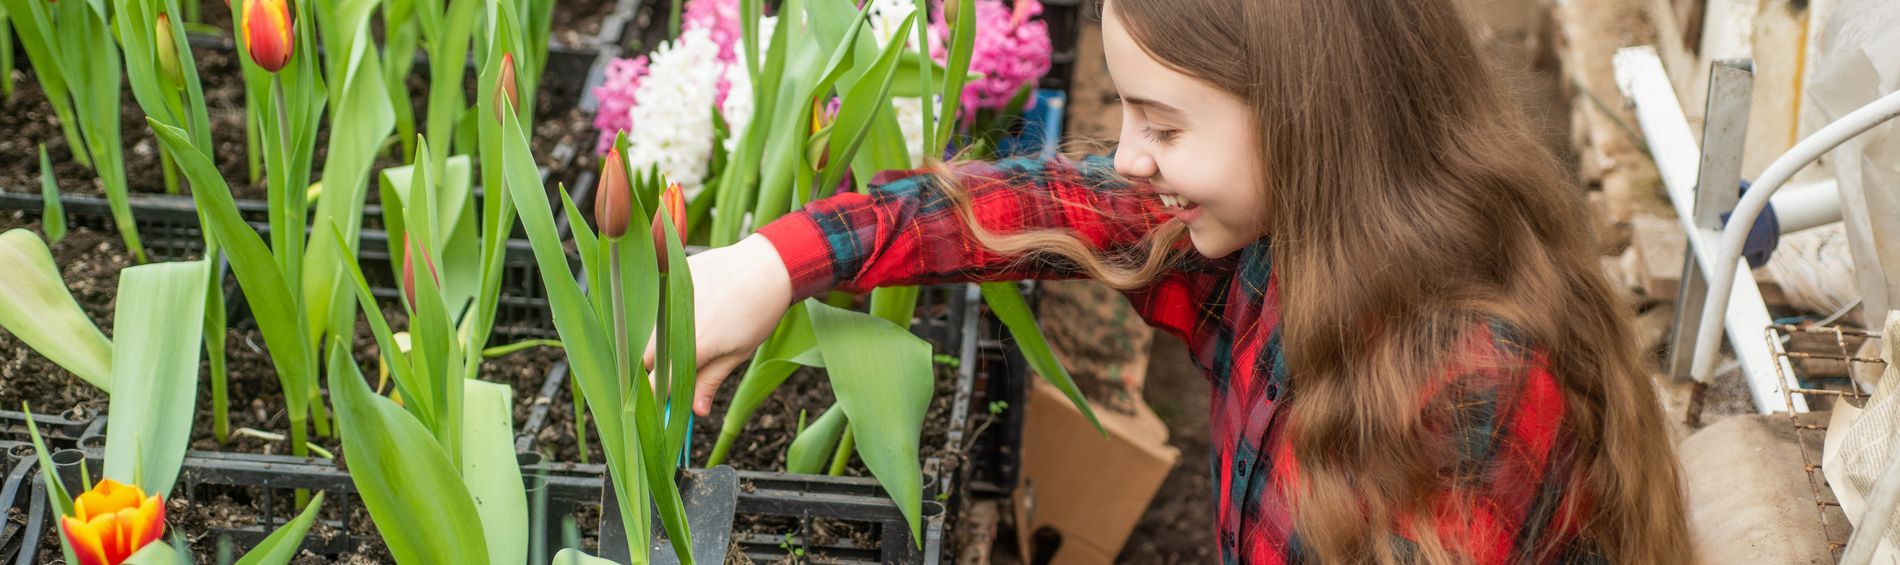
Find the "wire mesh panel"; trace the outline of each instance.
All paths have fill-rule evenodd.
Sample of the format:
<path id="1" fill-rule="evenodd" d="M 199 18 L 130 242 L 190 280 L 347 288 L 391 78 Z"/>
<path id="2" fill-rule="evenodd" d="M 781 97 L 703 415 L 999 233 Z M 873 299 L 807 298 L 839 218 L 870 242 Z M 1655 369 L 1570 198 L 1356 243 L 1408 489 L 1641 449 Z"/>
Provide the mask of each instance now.
<path id="1" fill-rule="evenodd" d="M 1860 355 L 1858 351 L 1864 342 L 1880 342 L 1880 333 L 1862 330 L 1827 326 L 1771 325 L 1765 332 L 1778 382 L 1799 384 L 1795 387 L 1781 386 L 1784 400 L 1792 404 L 1797 396 L 1803 398 L 1813 410 L 1831 410 L 1845 403 L 1857 408 L 1865 406 L 1870 396 L 1855 376 L 1870 371 L 1876 375 L 1885 369 L 1887 363 L 1878 357 Z M 1852 529 L 1824 471 L 1820 457 L 1829 427 L 1826 420 L 1807 413 L 1789 412 L 1788 416 L 1801 452 L 1803 468 L 1827 548 L 1834 559 L 1839 559 Z"/>

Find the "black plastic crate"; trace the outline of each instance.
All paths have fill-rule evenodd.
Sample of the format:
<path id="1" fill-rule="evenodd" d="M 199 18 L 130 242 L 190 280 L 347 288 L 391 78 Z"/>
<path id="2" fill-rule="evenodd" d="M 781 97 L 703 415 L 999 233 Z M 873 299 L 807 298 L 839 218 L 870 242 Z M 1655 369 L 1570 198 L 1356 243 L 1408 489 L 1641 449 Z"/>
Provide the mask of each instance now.
<path id="1" fill-rule="evenodd" d="M 31 442 L 0 440 L 0 495 L 0 536 L 0 563 L 13 563 L 23 554 L 30 557 L 19 562 L 30 563 L 31 555 L 37 552 L 38 543 L 44 532 L 46 523 L 44 489 L 38 478 L 36 453 Z"/>
<path id="2" fill-rule="evenodd" d="M 105 423 L 104 415 L 95 413 L 82 407 L 74 407 L 58 414 L 45 414 L 0 410 L 0 442 L 30 442 L 29 420 L 37 427 L 49 450 L 76 446 L 81 438 L 102 430 Z"/>
<path id="3" fill-rule="evenodd" d="M 923 541 L 919 544 L 910 534 L 909 527 L 897 505 L 887 497 L 876 479 L 867 478 L 791 475 L 781 473 L 739 472 L 738 514 L 797 519 L 800 532 L 782 535 L 734 534 L 734 542 L 738 550 L 756 562 L 777 562 L 795 556 L 815 562 L 857 564 L 887 563 L 932 565 L 945 561 L 946 504 L 932 500 L 924 500 L 921 513 Z M 876 547 L 860 547 L 840 540 L 821 545 L 802 533 L 812 529 L 813 521 L 823 519 L 867 525 L 875 528 Z M 926 498 L 938 488 L 926 483 Z"/>

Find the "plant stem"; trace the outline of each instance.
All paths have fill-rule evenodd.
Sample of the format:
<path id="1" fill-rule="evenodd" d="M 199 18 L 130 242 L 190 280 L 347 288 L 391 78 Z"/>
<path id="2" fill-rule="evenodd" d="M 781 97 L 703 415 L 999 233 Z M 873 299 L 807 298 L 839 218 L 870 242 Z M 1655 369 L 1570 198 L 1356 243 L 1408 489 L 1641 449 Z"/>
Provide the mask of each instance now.
<path id="1" fill-rule="evenodd" d="M 177 90 L 166 88 L 163 95 L 165 105 L 189 136 L 197 133 L 191 131 L 192 123 L 183 110 L 183 103 Z M 170 151 L 161 147 L 159 152 L 161 157 L 161 163 L 167 194 L 178 194 L 179 190 L 177 166 L 173 156 Z"/>
<path id="2" fill-rule="evenodd" d="M 329 437 L 333 434 L 321 392 L 320 386 L 313 380 L 308 405 L 317 437 Z"/>
<path id="3" fill-rule="evenodd" d="M 632 352 L 627 351 L 628 333 L 624 293 L 617 242 L 611 240 L 606 243 L 609 255 L 609 282 L 616 341 L 613 346 L 616 356 L 617 380 L 620 386 L 621 398 L 624 405 L 632 392 L 631 383 L 634 378 L 631 363 Z"/>
<path id="4" fill-rule="evenodd" d="M 227 383 L 226 352 L 226 319 L 221 286 L 214 285 L 207 289 L 206 313 L 204 339 L 209 360 L 212 395 L 211 405 L 214 436 L 221 446 L 227 441 L 229 426 L 229 405 Z M 212 268 L 214 281 L 220 273 L 220 269 Z"/>
<path id="5" fill-rule="evenodd" d="M 847 420 L 846 426 L 833 457 L 827 474 L 831 476 L 842 476 L 846 466 L 855 450 L 855 441 L 852 429 Z"/>
<path id="6" fill-rule="evenodd" d="M 161 159 L 161 166 L 165 188 L 167 194 L 175 195 L 179 193 L 178 175 L 174 161 L 170 151 L 166 150 L 161 147 L 159 151 Z"/>
<path id="7" fill-rule="evenodd" d="M 306 459 L 309 455 L 309 447 L 304 412 L 295 409 L 287 410 L 289 415 L 291 448 L 293 456 Z M 309 500 L 309 491 L 304 489 L 297 489 L 296 494 L 296 508 L 300 509 L 307 505 Z"/>
<path id="8" fill-rule="evenodd" d="M 261 177 L 261 142 L 258 133 L 260 117 L 255 111 L 247 111 L 247 116 L 245 122 L 245 137 L 247 153 L 248 180 L 250 184 L 256 184 Z M 245 95 L 246 109 L 255 109 L 259 105 L 248 88 Z"/>

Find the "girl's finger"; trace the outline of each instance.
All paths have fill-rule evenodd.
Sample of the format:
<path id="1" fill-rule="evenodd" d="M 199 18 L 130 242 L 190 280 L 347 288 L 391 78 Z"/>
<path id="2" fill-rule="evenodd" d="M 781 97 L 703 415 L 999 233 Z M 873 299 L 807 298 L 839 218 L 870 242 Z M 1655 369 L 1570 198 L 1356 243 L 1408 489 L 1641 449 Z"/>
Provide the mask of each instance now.
<path id="1" fill-rule="evenodd" d="M 710 416 L 713 400 L 722 383 L 741 360 L 741 356 L 729 356 L 711 362 L 702 366 L 697 375 L 695 396 L 693 405 L 695 414 L 704 417 Z"/>

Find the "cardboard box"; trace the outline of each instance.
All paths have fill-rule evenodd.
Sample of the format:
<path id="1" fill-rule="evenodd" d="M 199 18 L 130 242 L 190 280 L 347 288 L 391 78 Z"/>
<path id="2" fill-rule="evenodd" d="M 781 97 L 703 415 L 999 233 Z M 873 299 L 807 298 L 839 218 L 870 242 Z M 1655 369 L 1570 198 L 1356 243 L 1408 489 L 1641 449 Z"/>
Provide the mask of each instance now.
<path id="1" fill-rule="evenodd" d="M 1029 393 L 1022 452 L 1022 469 L 1013 504 L 1021 555 L 1034 556 L 1036 533 L 1046 528 L 1061 536 L 1051 563 L 1057 565 L 1112 563 L 1180 455 L 1168 442 L 1167 426 L 1144 404 L 1136 403 L 1132 415 L 1096 410 L 1109 437 L 1104 438 L 1059 390 L 1037 378 Z"/>

